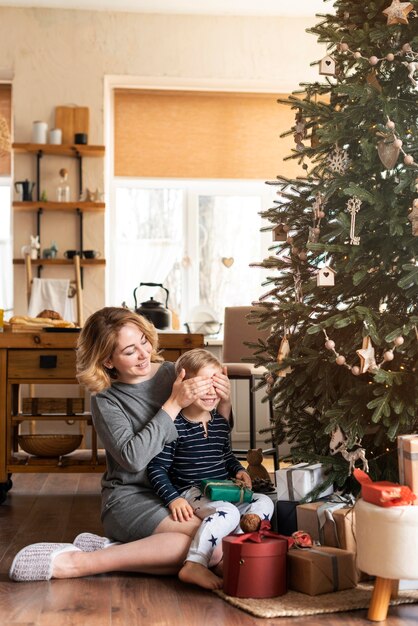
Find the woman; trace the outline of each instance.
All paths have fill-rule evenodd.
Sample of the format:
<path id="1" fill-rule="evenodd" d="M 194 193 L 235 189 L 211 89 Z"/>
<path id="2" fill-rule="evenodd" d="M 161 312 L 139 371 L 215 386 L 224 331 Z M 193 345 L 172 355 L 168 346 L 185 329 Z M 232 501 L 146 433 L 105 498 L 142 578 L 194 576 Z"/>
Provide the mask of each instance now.
<path id="1" fill-rule="evenodd" d="M 179 570 L 188 551 L 191 540 L 201 521 L 195 516 L 186 522 L 175 521 L 150 486 L 146 472 L 147 464 L 165 445 L 177 439 L 177 431 L 173 423 L 178 413 L 208 391 L 213 381 L 202 376 L 184 380 L 184 370 L 176 378 L 173 364 L 165 361 L 157 354 L 158 337 L 154 326 L 144 318 L 123 308 L 106 307 L 90 316 L 81 331 L 77 351 L 77 379 L 96 395 L 92 397 L 92 413 L 94 426 L 106 450 L 107 470 L 102 479 L 102 521 L 106 533 L 112 540 L 85 533 L 78 536 L 72 544 L 37 543 L 23 548 L 14 559 L 9 574 L 16 581 L 41 580 L 76 577 L 114 571 L 134 571 L 153 574 L 173 574 Z M 231 409 L 229 380 L 224 372 L 215 377 L 214 384 L 221 399 L 218 411 L 227 419 Z"/>

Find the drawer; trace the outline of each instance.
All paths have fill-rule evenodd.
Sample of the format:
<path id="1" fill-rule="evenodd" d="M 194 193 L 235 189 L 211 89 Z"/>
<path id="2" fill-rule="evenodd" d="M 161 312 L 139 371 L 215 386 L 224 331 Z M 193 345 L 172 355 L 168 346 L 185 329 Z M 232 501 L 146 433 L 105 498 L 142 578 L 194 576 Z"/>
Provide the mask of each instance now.
<path id="1" fill-rule="evenodd" d="M 76 351 L 72 349 L 70 350 L 10 350 L 8 354 L 8 379 L 28 379 L 32 380 L 45 379 L 67 379 L 74 380 L 76 369 Z"/>

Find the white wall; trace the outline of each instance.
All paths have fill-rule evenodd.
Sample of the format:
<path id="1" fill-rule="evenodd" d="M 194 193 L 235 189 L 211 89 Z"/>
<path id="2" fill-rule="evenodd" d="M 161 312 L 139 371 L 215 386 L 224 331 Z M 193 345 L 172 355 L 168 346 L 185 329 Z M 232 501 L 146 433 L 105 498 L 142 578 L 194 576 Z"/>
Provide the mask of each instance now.
<path id="1" fill-rule="evenodd" d="M 55 106 L 73 103 L 90 108 L 89 144 L 104 144 L 104 77 L 114 75 L 150 78 L 154 84 L 160 77 L 163 84 L 195 81 L 239 88 L 244 87 L 281 93 L 297 88 L 299 83 L 317 79 L 317 68 L 310 68 L 310 63 L 324 55 L 324 51 L 305 30 L 316 18 L 234 17 L 138 14 L 61 10 L 0 8 L 0 79 L 11 79 L 13 84 L 14 140 L 18 142 L 30 141 L 32 120 L 45 120 L 53 127 Z M 58 242 L 59 254 L 76 244 L 76 219 L 70 215 L 59 216 L 53 214 L 43 219 L 42 247 L 49 247 L 52 238 Z M 104 305 L 104 269 L 96 268 L 85 271 L 85 315 Z M 85 215 L 85 248 L 104 250 L 104 216 Z M 19 258 L 21 247 L 36 229 L 35 215 L 15 214 L 14 241 L 14 256 Z M 53 200 L 60 167 L 67 166 L 74 179 L 73 165 L 55 157 L 45 159 L 42 187 Z M 85 166 L 85 187 L 104 189 L 104 167 L 100 160 L 89 159 Z M 34 160 L 26 156 L 20 156 L 15 159 L 14 179 L 35 178 Z M 25 295 L 22 286 L 24 275 L 22 268 L 15 268 L 15 312 L 26 313 Z M 49 275 L 61 276 L 65 269 L 50 270 Z M 272 141 L 277 136 L 272 127 Z"/>

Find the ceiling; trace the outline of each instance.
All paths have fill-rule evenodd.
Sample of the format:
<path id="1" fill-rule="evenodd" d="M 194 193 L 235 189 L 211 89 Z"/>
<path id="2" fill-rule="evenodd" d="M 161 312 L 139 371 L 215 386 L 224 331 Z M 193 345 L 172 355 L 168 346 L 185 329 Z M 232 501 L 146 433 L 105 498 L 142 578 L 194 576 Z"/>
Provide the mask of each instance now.
<path id="1" fill-rule="evenodd" d="M 114 11 L 152 13 L 236 15 L 281 16 L 312 16 L 319 12 L 330 12 L 333 2 L 328 0 L 212 0 L 0 0 L 0 6 L 17 7 L 60 8 L 105 11 Z"/>

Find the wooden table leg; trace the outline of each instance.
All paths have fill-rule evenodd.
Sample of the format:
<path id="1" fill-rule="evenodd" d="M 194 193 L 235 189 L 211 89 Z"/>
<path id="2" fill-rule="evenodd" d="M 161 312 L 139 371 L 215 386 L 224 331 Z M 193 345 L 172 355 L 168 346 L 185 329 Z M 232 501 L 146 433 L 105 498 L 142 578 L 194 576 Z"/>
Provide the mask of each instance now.
<path id="1" fill-rule="evenodd" d="M 393 589 L 394 580 L 378 577 L 376 578 L 368 613 L 368 619 L 372 621 L 382 621 L 386 619 L 390 600 Z"/>

